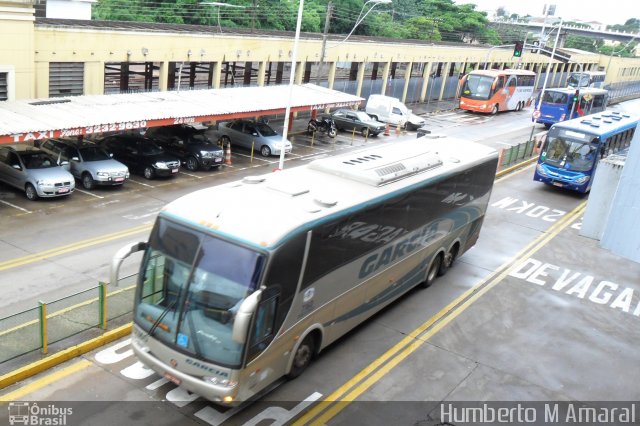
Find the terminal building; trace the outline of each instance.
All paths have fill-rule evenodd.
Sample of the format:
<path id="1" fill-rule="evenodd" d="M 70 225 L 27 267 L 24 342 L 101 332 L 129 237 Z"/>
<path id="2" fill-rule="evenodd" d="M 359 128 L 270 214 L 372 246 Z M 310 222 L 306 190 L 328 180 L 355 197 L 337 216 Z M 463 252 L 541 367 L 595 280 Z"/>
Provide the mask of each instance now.
<path id="1" fill-rule="evenodd" d="M 156 91 L 275 85 L 288 83 L 294 33 L 281 31 L 262 31 L 255 33 L 210 26 L 182 25 L 132 22 L 96 21 L 89 19 L 92 1 L 47 0 L 44 7 L 34 0 L 0 0 L 0 96 L 0 100 L 11 100 Z M 511 49 L 493 49 L 487 46 L 458 43 L 429 43 L 422 41 L 351 37 L 343 43 L 344 36 L 330 35 L 321 66 L 322 34 L 302 33 L 294 79 L 297 84 L 310 82 L 365 98 L 371 93 L 382 93 L 399 98 L 407 103 L 455 97 L 459 77 L 472 69 L 520 67 L 537 72 L 539 82 L 549 72 L 548 87 L 565 85 L 569 72 L 609 68 L 608 83 L 640 80 L 640 59 L 624 59 L 577 51 L 571 52 L 571 63 L 562 63 L 527 51 L 522 58 L 513 58 Z"/>

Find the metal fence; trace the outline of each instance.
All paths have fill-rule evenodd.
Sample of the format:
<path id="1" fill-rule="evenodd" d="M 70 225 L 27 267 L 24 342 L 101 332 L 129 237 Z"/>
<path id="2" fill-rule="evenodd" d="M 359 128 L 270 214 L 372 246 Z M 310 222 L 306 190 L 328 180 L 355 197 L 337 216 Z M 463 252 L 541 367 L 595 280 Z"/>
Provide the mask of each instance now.
<path id="1" fill-rule="evenodd" d="M 39 350 L 44 354 L 48 353 L 48 346 L 88 330 L 94 329 L 99 331 L 107 329 L 108 322 L 128 314 L 132 311 L 136 275 L 122 278 L 119 283 L 121 287 L 107 293 L 108 285 L 104 283 L 65 297 L 49 302 L 40 302 L 39 306 L 4 318 L 0 318 L 0 363 Z"/>
<path id="2" fill-rule="evenodd" d="M 501 170 L 534 157 L 538 157 L 538 152 L 536 148 L 538 146 L 539 136 L 537 135 L 533 139 L 510 147 L 501 149 L 499 155 L 499 170 Z"/>

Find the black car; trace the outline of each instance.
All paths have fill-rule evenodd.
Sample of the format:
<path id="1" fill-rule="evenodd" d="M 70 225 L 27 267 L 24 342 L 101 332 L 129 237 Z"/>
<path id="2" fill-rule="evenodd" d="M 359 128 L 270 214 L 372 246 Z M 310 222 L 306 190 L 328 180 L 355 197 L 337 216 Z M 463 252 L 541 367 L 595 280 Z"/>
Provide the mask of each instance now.
<path id="1" fill-rule="evenodd" d="M 329 115 L 323 113 L 321 117 L 329 116 L 333 119 L 338 130 L 356 131 L 360 133 L 365 137 L 372 136 L 376 136 L 385 130 L 385 126 L 384 124 L 373 119 L 365 111 L 356 111 L 348 109 L 337 109 Z"/>
<path id="2" fill-rule="evenodd" d="M 152 179 L 157 176 L 171 176 L 177 174 L 180 166 L 180 159 L 167 153 L 157 144 L 153 140 L 138 134 L 132 133 L 130 134 L 120 134 L 108 136 L 100 141 L 101 145 L 109 152 L 113 154 L 114 158 L 128 166 L 131 171 L 142 173 L 145 178 Z"/>
<path id="3" fill-rule="evenodd" d="M 188 170 L 193 171 L 200 169 L 208 170 L 214 167 L 218 167 L 223 164 L 224 154 L 223 149 L 209 139 L 205 134 L 205 129 L 197 129 L 189 125 L 181 124 L 161 127 L 155 127 L 148 129 L 145 135 L 151 138 L 166 150 L 166 152 L 179 157 L 182 163 Z"/>

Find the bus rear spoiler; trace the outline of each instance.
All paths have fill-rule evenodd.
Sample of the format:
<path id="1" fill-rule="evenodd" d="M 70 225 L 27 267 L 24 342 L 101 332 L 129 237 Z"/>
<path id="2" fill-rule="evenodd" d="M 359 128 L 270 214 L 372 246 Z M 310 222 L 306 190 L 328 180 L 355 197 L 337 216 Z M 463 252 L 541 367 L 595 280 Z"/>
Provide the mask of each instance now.
<path id="1" fill-rule="evenodd" d="M 139 251 L 144 250 L 148 247 L 148 242 L 137 242 L 135 243 L 131 243 L 121 248 L 114 256 L 111 262 L 110 273 L 110 280 L 109 284 L 118 287 L 118 275 L 120 267 L 124 260 L 132 254 Z"/>

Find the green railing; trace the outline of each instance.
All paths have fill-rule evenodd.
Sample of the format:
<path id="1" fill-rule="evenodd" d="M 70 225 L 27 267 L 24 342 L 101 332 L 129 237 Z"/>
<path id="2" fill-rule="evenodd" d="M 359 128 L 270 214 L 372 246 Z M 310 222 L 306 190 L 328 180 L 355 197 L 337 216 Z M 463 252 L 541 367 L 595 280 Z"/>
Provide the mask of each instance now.
<path id="1" fill-rule="evenodd" d="M 122 278 L 119 283 L 120 287 L 108 292 L 109 287 L 105 282 L 63 298 L 47 302 L 40 302 L 38 306 L 0 319 L 0 364 L 7 361 L 38 350 L 45 354 L 49 353 L 49 345 L 54 344 L 80 333 L 93 329 L 99 332 L 107 329 L 108 322 L 128 314 L 132 311 L 136 275 Z"/>
<path id="2" fill-rule="evenodd" d="M 537 157 L 539 152 L 538 149 L 542 140 L 543 140 L 546 135 L 546 130 L 545 132 L 541 132 L 533 136 L 532 140 L 528 141 L 506 148 L 500 150 L 499 170 L 502 170 L 531 158 Z"/>

